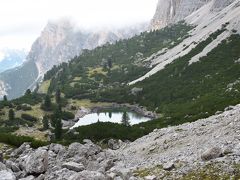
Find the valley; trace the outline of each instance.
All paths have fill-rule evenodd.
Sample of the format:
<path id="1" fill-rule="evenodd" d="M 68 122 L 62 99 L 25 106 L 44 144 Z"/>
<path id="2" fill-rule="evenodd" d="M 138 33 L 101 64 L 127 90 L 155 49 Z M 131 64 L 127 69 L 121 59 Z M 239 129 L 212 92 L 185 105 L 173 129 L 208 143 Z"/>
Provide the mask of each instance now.
<path id="1" fill-rule="evenodd" d="M 107 180 L 147 180 L 170 179 L 188 180 L 207 179 L 239 179 L 240 175 L 239 133 L 240 91 L 240 0 L 193 0 L 192 2 L 172 0 L 159 0 L 155 15 L 152 20 L 149 28 L 137 28 L 125 34 L 113 32 L 94 34 L 78 31 L 68 22 L 49 23 L 32 47 L 27 60 L 22 66 L 0 74 L 0 95 L 4 95 L 0 103 L 0 161 L 0 176 L 9 176 L 11 180 L 26 178 L 30 180 L 76 180 L 80 179 Z"/>

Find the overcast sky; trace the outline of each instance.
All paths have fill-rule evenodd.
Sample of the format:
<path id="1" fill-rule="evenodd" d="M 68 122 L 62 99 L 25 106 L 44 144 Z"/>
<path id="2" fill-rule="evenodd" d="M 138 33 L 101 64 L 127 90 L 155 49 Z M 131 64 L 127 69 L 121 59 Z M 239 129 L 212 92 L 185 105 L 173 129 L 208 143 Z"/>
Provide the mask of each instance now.
<path id="1" fill-rule="evenodd" d="M 153 16 L 156 8 L 157 0 L 4 0 L 0 2 L 0 49 L 7 47 L 7 48 L 24 49 L 29 50 L 32 43 L 40 34 L 42 30 L 49 20 L 55 20 L 64 17 L 73 18 L 74 22 L 77 22 L 79 26 L 87 28 L 110 26 L 122 26 L 149 21 Z"/>

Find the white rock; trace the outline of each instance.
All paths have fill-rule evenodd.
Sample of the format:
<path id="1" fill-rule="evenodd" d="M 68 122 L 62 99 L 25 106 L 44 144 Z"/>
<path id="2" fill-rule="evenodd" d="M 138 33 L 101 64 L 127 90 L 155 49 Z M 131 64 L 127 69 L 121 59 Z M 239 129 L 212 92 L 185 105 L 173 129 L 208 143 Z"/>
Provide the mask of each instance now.
<path id="1" fill-rule="evenodd" d="M 45 150 L 38 148 L 35 152 L 30 154 L 31 155 L 27 157 L 26 162 L 26 172 L 30 174 L 35 174 L 33 173 L 40 174 L 46 172 L 46 171 L 48 167 L 48 152 Z"/>
<path id="2" fill-rule="evenodd" d="M 73 162 L 69 162 L 65 163 L 61 166 L 64 168 L 66 168 L 73 171 L 79 172 L 84 170 L 85 168 L 83 164 L 81 164 Z"/>
<path id="3" fill-rule="evenodd" d="M 1 172 L 0 170 L 0 180 L 16 180 L 16 178 L 12 172 L 6 170 L 2 170 Z"/>

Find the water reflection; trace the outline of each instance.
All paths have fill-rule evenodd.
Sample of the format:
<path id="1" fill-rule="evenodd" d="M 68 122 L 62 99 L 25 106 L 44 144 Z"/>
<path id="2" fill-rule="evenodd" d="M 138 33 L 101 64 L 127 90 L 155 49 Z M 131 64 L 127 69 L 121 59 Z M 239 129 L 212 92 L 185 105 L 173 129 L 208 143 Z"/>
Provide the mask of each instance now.
<path id="1" fill-rule="evenodd" d="M 118 123 L 122 123 L 123 113 L 125 112 L 99 112 L 97 113 L 92 113 L 85 116 L 79 119 L 79 120 L 72 128 L 77 127 L 85 125 L 88 125 L 99 122 L 109 122 Z M 151 120 L 150 118 L 142 116 L 136 113 L 132 112 L 127 112 L 129 119 L 130 125 L 139 124 L 137 123 L 145 122 Z"/>

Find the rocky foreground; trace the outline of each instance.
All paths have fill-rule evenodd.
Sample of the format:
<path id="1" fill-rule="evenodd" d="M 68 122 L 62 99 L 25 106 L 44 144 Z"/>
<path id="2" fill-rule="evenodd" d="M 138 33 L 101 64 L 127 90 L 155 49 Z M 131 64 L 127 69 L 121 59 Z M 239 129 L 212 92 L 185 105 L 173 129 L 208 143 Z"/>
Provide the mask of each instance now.
<path id="1" fill-rule="evenodd" d="M 189 123 L 178 126 L 156 130 L 148 135 L 137 140 L 131 143 L 125 143 L 112 140 L 108 142 L 111 149 L 103 149 L 89 140 L 85 140 L 84 144 L 74 143 L 67 147 L 57 144 L 52 144 L 48 146 L 39 148 L 35 150 L 31 148 L 29 144 L 25 143 L 20 147 L 12 152 L 9 159 L 3 159 L 2 154 L 0 157 L 0 180 L 13 180 L 17 179 L 26 180 L 79 180 L 83 179 L 90 180 L 112 180 L 127 180 L 144 179 L 148 180 L 161 179 L 203 179 L 207 177 L 211 179 L 238 179 L 240 176 L 240 105 L 227 108 L 225 112 L 193 123 Z"/>

